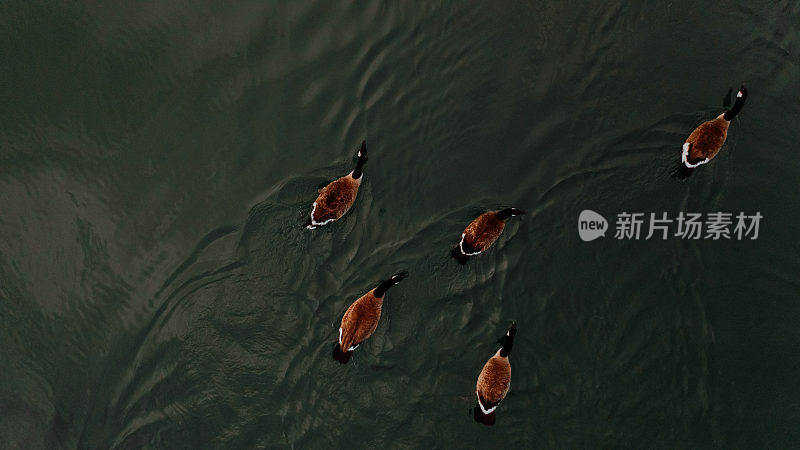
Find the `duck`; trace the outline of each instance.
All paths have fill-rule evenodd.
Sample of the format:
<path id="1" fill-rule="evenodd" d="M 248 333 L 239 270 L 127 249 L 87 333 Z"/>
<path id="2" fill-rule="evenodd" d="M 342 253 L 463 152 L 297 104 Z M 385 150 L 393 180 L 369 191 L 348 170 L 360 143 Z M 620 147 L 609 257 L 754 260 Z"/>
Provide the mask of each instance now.
<path id="1" fill-rule="evenodd" d="M 354 203 L 363 177 L 363 169 L 367 159 L 366 141 L 362 141 L 361 146 L 357 154 L 357 161 L 354 170 L 348 174 L 333 181 L 319 190 L 319 194 L 312 206 L 311 213 L 305 225 L 306 229 L 314 229 L 339 219 L 350 210 Z"/>
<path id="2" fill-rule="evenodd" d="M 345 365 L 359 345 L 371 336 L 377 328 L 381 315 L 383 300 L 388 289 L 398 284 L 409 275 L 407 271 L 402 271 L 384 281 L 352 303 L 343 315 L 339 331 L 339 338 L 334 347 L 333 358 Z"/>
<path id="3" fill-rule="evenodd" d="M 478 255 L 489 248 L 497 239 L 501 234 L 508 219 L 515 216 L 526 214 L 526 212 L 516 208 L 507 208 L 496 211 L 492 211 L 484 213 L 472 221 L 462 233 L 460 242 L 453 250 L 451 254 L 461 265 L 466 264 L 470 256 Z"/>
<path id="4" fill-rule="evenodd" d="M 477 405 L 474 409 L 474 415 L 475 421 L 489 426 L 494 425 L 496 419 L 495 412 L 498 405 L 506 396 L 510 388 L 511 370 L 509 359 L 517 329 L 516 323 L 512 322 L 504 337 L 504 344 L 484 365 L 478 377 L 476 388 Z"/>
<path id="5" fill-rule="evenodd" d="M 737 93 L 736 100 L 732 108 L 724 112 L 712 120 L 706 121 L 693 130 L 682 146 L 680 170 L 683 177 L 687 177 L 698 167 L 711 161 L 718 153 L 726 140 L 728 129 L 733 118 L 737 116 L 743 107 L 748 95 L 747 89 L 743 84 Z"/>

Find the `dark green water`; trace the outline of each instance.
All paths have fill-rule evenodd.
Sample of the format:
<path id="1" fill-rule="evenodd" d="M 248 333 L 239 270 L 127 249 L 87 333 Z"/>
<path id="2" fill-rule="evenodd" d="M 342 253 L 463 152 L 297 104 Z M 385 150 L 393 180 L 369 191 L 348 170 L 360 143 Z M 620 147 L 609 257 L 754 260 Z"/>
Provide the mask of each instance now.
<path id="1" fill-rule="evenodd" d="M 800 446 L 800 242 L 797 237 L 800 119 L 800 6 L 795 2 L 505 2 L 461 3 L 339 2 L 54 2 L 0 1 L 0 448 L 433 448 L 633 447 L 638 448 L 780 448 Z M 575 219 L 586 208 L 609 217 L 627 212 L 759 212 L 764 216 L 758 240 L 579 240 Z M 717 158 L 683 183 L 670 177 L 683 141 L 696 124 L 720 114 L 725 91 L 746 80 L 751 94 Z M 411 277 L 388 294 L 379 328 L 344 367 L 329 358 L 342 314 L 353 300 L 398 269 L 409 269 Z M 314 233 L 299 228 L 320 185 L 350 171 L 356 146 L 365 137 L 371 150 L 364 183 L 351 215 Z M 513 386 L 491 429 L 472 422 L 475 379 L 511 319 L 520 326 L 511 363 Z M 494 248 L 462 268 L 447 256 L 466 224 L 480 211 L 512 205 L 531 211 L 510 224 Z"/>

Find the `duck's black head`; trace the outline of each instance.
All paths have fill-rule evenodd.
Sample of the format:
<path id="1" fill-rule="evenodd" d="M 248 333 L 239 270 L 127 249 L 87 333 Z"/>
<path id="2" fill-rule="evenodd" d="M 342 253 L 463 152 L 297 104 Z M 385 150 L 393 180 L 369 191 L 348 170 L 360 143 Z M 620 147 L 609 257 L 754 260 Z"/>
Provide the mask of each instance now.
<path id="1" fill-rule="evenodd" d="M 507 331 L 506 336 L 512 339 L 514 338 L 516 334 L 517 328 L 516 322 L 512 321 L 511 325 Z"/>
<path id="2" fill-rule="evenodd" d="M 499 219 L 503 220 L 507 220 L 511 217 L 526 214 L 528 213 L 516 208 L 506 208 L 501 210 L 497 213 Z"/>
<path id="3" fill-rule="evenodd" d="M 728 121 L 732 120 L 736 115 L 740 112 L 744 105 L 748 95 L 748 91 L 743 83 L 737 94 L 735 102 L 732 108 L 723 114 L 723 118 Z"/>
<path id="4" fill-rule="evenodd" d="M 374 290 L 373 294 L 376 297 L 381 298 L 389 288 L 400 283 L 404 279 L 408 276 L 408 271 L 402 271 L 392 276 L 390 279 L 381 282 Z"/>

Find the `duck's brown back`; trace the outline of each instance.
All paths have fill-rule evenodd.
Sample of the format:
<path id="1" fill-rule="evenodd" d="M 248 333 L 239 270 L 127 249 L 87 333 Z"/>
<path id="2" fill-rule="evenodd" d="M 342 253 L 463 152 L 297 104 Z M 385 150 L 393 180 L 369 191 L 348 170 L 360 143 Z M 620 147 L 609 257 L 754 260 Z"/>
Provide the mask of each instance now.
<path id="1" fill-rule="evenodd" d="M 509 389 L 510 384 L 511 370 L 510 364 L 508 359 L 495 354 L 485 364 L 478 378 L 476 389 L 479 396 L 485 401 L 495 403 L 501 401 L 506 395 Z"/>
<path id="2" fill-rule="evenodd" d="M 341 349 L 345 351 L 349 348 L 362 342 L 372 335 L 376 329 L 380 319 L 382 308 L 382 298 L 376 298 L 372 290 L 361 297 L 352 304 L 345 313 L 342 319 L 341 326 L 342 331 L 341 342 Z"/>
<path id="3" fill-rule="evenodd" d="M 341 218 L 353 205 L 357 195 L 360 183 L 348 175 L 335 180 L 321 189 L 318 197 L 315 202 L 312 218 L 315 222 L 320 223 L 330 220 L 335 220 Z"/>
<path id="4" fill-rule="evenodd" d="M 480 251 L 484 251 L 490 247 L 497 239 L 503 231 L 505 225 L 505 221 L 498 219 L 496 211 L 492 211 L 483 214 L 470 223 L 464 232 L 464 242 L 474 249 Z"/>
<path id="5" fill-rule="evenodd" d="M 713 120 L 706 121 L 695 129 L 685 141 L 692 144 L 689 154 L 690 160 L 695 160 L 708 158 L 710 159 L 714 158 L 721 148 L 726 139 L 728 129 L 730 122 L 720 116 Z"/>

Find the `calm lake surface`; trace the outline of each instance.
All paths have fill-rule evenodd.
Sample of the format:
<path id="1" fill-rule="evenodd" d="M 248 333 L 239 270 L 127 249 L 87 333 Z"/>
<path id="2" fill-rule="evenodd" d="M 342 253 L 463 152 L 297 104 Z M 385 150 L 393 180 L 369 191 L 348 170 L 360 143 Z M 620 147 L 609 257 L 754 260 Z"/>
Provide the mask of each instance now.
<path id="1" fill-rule="evenodd" d="M 0 9 L 0 448 L 784 448 L 800 446 L 800 259 L 798 183 L 800 179 L 800 4 L 795 1 L 672 2 L 330 2 L 64 2 L 8 0 Z M 586 208 L 604 215 L 612 228 L 619 212 L 762 214 L 757 240 L 614 239 L 613 231 L 591 243 L 578 238 L 577 217 Z M 718 157 L 684 181 L 672 177 L 684 140 L 696 125 L 721 113 L 726 92 L 745 81 L 750 95 Z M 343 313 L 352 301 L 401 268 L 411 276 L 387 294 L 379 328 L 344 367 L 329 357 Z M 490 429 L 472 421 L 476 377 L 512 319 L 519 327 L 512 360 L 512 388 Z M 312 232 L 301 228 L 319 187 L 351 170 L 360 140 L 367 139 L 370 157 L 355 208 L 344 219 Z M 509 205 L 530 211 L 512 220 L 493 248 L 462 267 L 448 256 L 465 226 L 480 212 Z"/>

